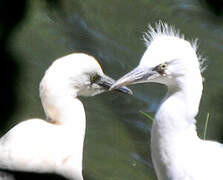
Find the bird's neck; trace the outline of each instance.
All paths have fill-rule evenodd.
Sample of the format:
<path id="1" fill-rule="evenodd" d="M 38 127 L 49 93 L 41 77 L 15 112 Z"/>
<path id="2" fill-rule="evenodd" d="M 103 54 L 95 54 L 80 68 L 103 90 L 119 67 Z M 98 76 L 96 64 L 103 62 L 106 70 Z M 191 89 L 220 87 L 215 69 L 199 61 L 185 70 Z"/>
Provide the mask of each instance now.
<path id="1" fill-rule="evenodd" d="M 56 125 L 64 126 L 69 127 L 75 131 L 75 129 L 80 130 L 84 132 L 85 128 L 85 122 L 86 120 L 84 107 L 81 101 L 78 99 L 68 95 L 69 96 L 63 96 L 55 98 L 52 97 L 42 98 L 42 103 L 49 122 Z"/>
<path id="2" fill-rule="evenodd" d="M 179 166 L 179 162 L 185 162 L 185 157 L 190 157 L 194 152 L 190 150 L 193 145 L 200 141 L 197 135 L 195 123 L 195 117 L 197 114 L 199 106 L 202 90 L 202 79 L 199 73 L 196 77 L 189 74 L 187 77 L 182 77 L 177 80 L 178 86 L 173 88 L 169 87 L 168 92 L 166 96 L 163 100 L 156 114 L 154 122 L 152 127 L 151 142 L 151 147 L 153 163 L 157 173 L 160 179 L 164 179 L 167 177 L 175 177 L 175 172 L 181 172 L 181 163 Z"/>
<path id="3" fill-rule="evenodd" d="M 196 132 L 195 123 L 196 123 L 195 118 L 198 112 L 203 85 L 202 87 L 202 78 L 200 73 L 194 74 L 196 73 L 189 73 L 188 75 L 177 78 L 177 86 L 173 88 L 169 86 L 167 94 L 163 100 L 156 114 L 156 126 L 162 126 L 156 128 L 163 128 L 171 134 L 174 133 L 182 133 L 187 130 L 191 131 L 192 127 Z"/>

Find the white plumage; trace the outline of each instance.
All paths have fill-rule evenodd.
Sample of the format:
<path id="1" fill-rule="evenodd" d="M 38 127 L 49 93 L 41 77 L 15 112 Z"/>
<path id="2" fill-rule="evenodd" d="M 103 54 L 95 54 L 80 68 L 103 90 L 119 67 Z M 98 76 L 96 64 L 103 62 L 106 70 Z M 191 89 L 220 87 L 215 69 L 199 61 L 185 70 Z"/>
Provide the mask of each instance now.
<path id="1" fill-rule="evenodd" d="M 223 160 L 223 145 L 216 142 L 203 140 L 198 137 L 195 124 L 196 122 L 195 118 L 198 112 L 203 86 L 201 72 L 203 69 L 202 59 L 196 53 L 197 48 L 196 41 L 192 43 L 186 40 L 178 31 L 164 23 L 161 22 L 157 24 L 155 29 L 150 26 L 148 31 L 144 36 L 147 48 L 138 66 L 132 71 L 128 73 L 117 81 L 110 89 L 118 88 L 123 85 L 152 82 L 159 83 L 166 85 L 168 90 L 157 111 L 155 116 L 155 120 L 152 126 L 151 141 L 151 147 L 153 164 L 158 178 L 160 180 L 223 180 L 222 166 Z"/>
<path id="2" fill-rule="evenodd" d="M 40 84 L 40 95 L 43 107 L 45 111 L 47 118 L 46 120 L 38 119 L 31 119 L 20 123 L 6 133 L 0 140 L 0 170 L 19 171 L 43 173 L 53 173 L 61 175 L 72 180 L 82 180 L 82 161 L 83 145 L 85 134 L 85 113 L 83 105 L 77 97 L 80 96 L 91 96 L 107 91 L 114 81 L 104 74 L 100 66 L 94 58 L 85 54 L 78 53 L 63 57 L 55 61 L 46 72 Z M 130 93 L 129 89 L 123 87 L 118 90 L 120 91 Z"/>

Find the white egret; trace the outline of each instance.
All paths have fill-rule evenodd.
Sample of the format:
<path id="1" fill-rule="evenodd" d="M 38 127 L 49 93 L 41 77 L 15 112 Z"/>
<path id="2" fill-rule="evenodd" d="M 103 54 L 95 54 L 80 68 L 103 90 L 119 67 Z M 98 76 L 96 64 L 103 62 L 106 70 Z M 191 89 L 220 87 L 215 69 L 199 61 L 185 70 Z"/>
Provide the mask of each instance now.
<path id="1" fill-rule="evenodd" d="M 203 140 L 198 137 L 196 130 L 196 122 L 195 117 L 198 113 L 201 95 L 203 86 L 201 73 L 203 66 L 202 60 L 197 53 L 197 46 L 196 42 L 190 42 L 184 39 L 184 37 L 173 27 L 161 22 L 156 24 L 156 28 L 149 27 L 149 31 L 144 36 L 147 48 L 139 64 L 136 68 L 119 79 L 110 89 L 114 89 L 124 85 L 128 85 L 138 83 L 154 82 L 166 85 L 168 90 L 166 95 L 162 101 L 156 113 L 152 127 L 151 138 L 151 148 L 153 164 L 158 178 L 160 180 L 223 180 L 222 166 L 223 160 L 223 145 L 217 142 Z"/>
<path id="2" fill-rule="evenodd" d="M 47 120 L 37 119 L 30 119 L 20 123 L 7 132 L 0 140 L 0 169 L 10 171 L 19 171 L 43 173 L 53 173 L 61 175 L 71 180 L 82 180 L 82 161 L 83 145 L 85 134 L 85 111 L 82 103 L 78 98 L 78 96 L 93 96 L 101 93 L 109 89 L 114 80 L 105 75 L 97 61 L 92 57 L 86 54 L 76 53 L 61 58 L 55 61 L 46 72 L 40 84 L 40 93 L 41 101 L 47 117 Z M 118 90 L 125 93 L 132 93 L 127 87 L 122 87 Z"/>

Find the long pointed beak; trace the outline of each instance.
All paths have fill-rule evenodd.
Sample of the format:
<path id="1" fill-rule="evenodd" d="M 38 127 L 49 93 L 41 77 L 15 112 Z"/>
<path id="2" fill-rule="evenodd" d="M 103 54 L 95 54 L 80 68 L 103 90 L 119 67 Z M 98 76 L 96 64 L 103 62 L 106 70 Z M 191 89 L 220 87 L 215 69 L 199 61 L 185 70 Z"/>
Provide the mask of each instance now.
<path id="1" fill-rule="evenodd" d="M 102 87 L 107 90 L 110 90 L 111 86 L 115 83 L 115 80 L 106 75 L 102 75 L 104 76 L 100 76 L 100 77 L 97 81 L 96 83 Z M 123 93 L 132 95 L 133 93 L 128 87 L 124 86 L 120 86 L 120 87 L 113 89 L 116 91 L 122 92 Z"/>
<path id="2" fill-rule="evenodd" d="M 137 67 L 119 79 L 110 87 L 110 90 L 116 89 L 122 87 L 120 86 L 125 86 L 138 83 L 142 83 L 148 80 L 148 79 L 152 78 L 152 76 L 157 74 L 156 71 L 151 70 L 153 69 L 148 69 L 141 67 L 137 66 L 139 67 Z"/>

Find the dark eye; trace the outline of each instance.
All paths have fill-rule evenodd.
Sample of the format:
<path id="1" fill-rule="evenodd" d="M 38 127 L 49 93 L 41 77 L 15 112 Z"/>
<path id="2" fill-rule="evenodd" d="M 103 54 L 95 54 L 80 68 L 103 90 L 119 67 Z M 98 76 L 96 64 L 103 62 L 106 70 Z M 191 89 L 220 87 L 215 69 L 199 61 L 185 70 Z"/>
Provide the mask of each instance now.
<path id="1" fill-rule="evenodd" d="M 100 78 L 101 77 L 97 74 L 93 74 L 95 75 L 90 76 L 90 80 L 91 84 L 92 84 L 99 80 Z"/>

